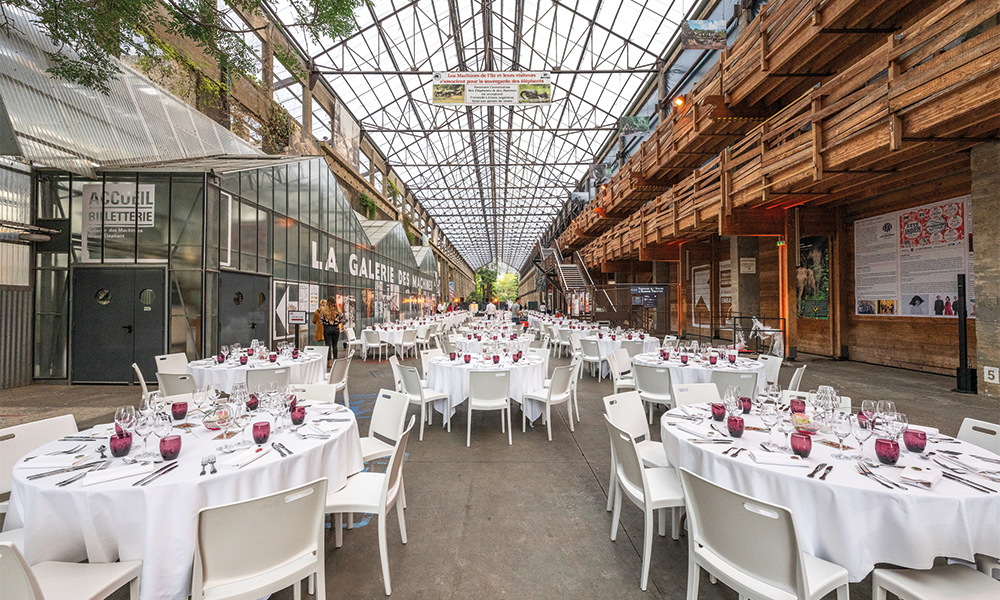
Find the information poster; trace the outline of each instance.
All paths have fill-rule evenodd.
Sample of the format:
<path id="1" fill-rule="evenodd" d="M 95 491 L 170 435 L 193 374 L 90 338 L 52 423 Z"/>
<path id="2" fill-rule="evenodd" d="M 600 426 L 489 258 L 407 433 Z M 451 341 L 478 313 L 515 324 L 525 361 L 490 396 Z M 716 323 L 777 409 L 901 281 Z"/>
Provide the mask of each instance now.
<path id="1" fill-rule="evenodd" d="M 704 266 L 694 267 L 691 272 L 692 288 L 692 322 L 694 327 L 705 329 L 711 328 L 711 306 L 710 265 L 702 265 Z"/>
<path id="2" fill-rule="evenodd" d="M 433 104 L 497 105 L 520 104 L 544 104 L 552 102 L 551 73 L 546 72 L 434 72 L 433 77 Z"/>
<path id="3" fill-rule="evenodd" d="M 83 202 L 82 221 L 82 230 L 87 241 L 82 246 L 82 262 L 101 262 L 100 252 L 102 241 L 122 240 L 135 235 L 136 228 L 155 228 L 155 184 L 111 183 L 81 185 L 81 194 Z M 104 262 L 134 262 L 133 259 L 109 259 Z M 90 256 L 90 251 L 93 247 L 99 255 L 95 258 Z"/>
<path id="4" fill-rule="evenodd" d="M 319 307 L 319 293 L 320 295 L 319 285 L 315 284 L 309 284 L 309 311 L 315 312 Z"/>
<path id="5" fill-rule="evenodd" d="M 722 325 L 727 326 L 732 324 L 732 260 L 719 261 L 719 292 L 721 315 Z"/>
<path id="6" fill-rule="evenodd" d="M 829 259 L 829 238 L 822 236 L 801 237 L 799 244 L 799 263 L 797 267 L 797 316 L 801 318 L 828 319 L 830 302 Z"/>
<path id="7" fill-rule="evenodd" d="M 855 222 L 855 280 L 856 314 L 905 316 L 954 317 L 958 313 L 957 274 L 967 274 L 967 310 L 970 317 L 975 317 L 974 283 L 972 279 L 973 253 L 969 195 Z"/>

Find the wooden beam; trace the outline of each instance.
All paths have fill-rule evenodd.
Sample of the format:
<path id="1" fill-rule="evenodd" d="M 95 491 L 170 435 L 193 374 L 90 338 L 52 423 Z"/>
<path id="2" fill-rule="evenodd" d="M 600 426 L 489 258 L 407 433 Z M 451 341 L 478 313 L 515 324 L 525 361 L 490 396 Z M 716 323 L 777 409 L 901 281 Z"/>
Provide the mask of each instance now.
<path id="1" fill-rule="evenodd" d="M 680 251 L 681 243 L 666 243 L 662 244 L 653 244 L 640 246 L 639 257 L 639 261 L 671 261 L 676 262 L 681 260 Z"/>
<path id="2" fill-rule="evenodd" d="M 644 273 L 647 272 L 652 272 L 652 263 L 633 260 L 606 260 L 601 263 L 601 273 L 639 272 Z"/>
<path id="3" fill-rule="evenodd" d="M 779 236 L 785 234 L 785 215 L 783 210 L 751 209 L 743 209 L 735 208 L 730 215 L 719 214 L 719 235 L 728 236 Z"/>

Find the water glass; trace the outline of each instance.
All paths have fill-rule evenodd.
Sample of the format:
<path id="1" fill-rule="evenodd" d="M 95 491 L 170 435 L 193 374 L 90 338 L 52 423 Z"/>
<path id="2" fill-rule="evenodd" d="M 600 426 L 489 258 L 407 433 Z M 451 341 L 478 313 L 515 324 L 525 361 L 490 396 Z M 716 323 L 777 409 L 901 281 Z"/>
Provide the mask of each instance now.
<path id="1" fill-rule="evenodd" d="M 895 465 L 899 458 L 899 444 L 895 439 L 885 438 L 877 438 L 875 445 L 875 450 L 876 456 L 881 463 L 889 465 Z"/>
<path id="2" fill-rule="evenodd" d="M 808 457 L 811 452 L 812 446 L 811 436 L 805 433 L 799 432 L 791 433 L 790 442 L 792 452 L 803 459 Z"/>
<path id="3" fill-rule="evenodd" d="M 914 429 L 908 429 L 903 432 L 903 438 L 906 449 L 911 452 L 918 453 L 922 453 L 926 447 L 927 440 L 925 431 Z"/>
<path id="4" fill-rule="evenodd" d="M 127 432 L 112 434 L 109 440 L 109 446 L 112 457 L 122 457 L 128 454 L 132 445 L 132 435 L 126 431 Z"/>
<path id="5" fill-rule="evenodd" d="M 865 442 L 872 436 L 874 428 L 874 422 L 865 416 L 862 411 L 852 419 L 852 434 L 859 443 L 859 452 L 851 457 L 852 460 L 864 460 L 863 447 Z"/>
<path id="6" fill-rule="evenodd" d="M 833 433 L 838 439 L 838 443 L 840 447 L 839 452 L 832 455 L 833 459 L 844 460 L 851 460 L 852 457 L 844 453 L 844 439 L 851 435 L 854 421 L 851 415 L 837 412 L 832 415 L 831 429 Z"/>
<path id="7" fill-rule="evenodd" d="M 182 438 L 178 435 L 169 435 L 161 438 L 159 445 L 160 453 L 164 460 L 168 461 L 175 460 L 179 455 L 182 443 Z"/>

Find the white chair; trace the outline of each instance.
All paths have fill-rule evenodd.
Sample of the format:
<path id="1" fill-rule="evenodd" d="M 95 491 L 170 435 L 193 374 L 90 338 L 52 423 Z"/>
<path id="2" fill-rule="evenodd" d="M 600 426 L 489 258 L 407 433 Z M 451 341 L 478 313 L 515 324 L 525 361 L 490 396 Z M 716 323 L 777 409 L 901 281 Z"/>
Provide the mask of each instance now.
<path id="1" fill-rule="evenodd" d="M 582 338 L 580 332 L 576 331 L 572 331 L 570 336 L 572 355 L 579 355 L 583 353 L 583 350 L 581 342 Z"/>
<path id="2" fill-rule="evenodd" d="M 662 345 L 666 345 L 671 342 L 676 343 L 678 339 L 677 336 L 671 335 L 665 335 L 663 339 Z"/>
<path id="3" fill-rule="evenodd" d="M 613 447 L 615 475 L 615 494 L 611 535 L 611 542 L 616 540 L 621 512 L 622 496 L 628 497 L 644 514 L 643 556 L 640 588 L 645 591 L 647 586 L 652 544 L 654 510 L 659 512 L 659 535 L 664 536 L 666 532 L 666 508 L 676 508 L 684 506 L 684 496 L 675 469 L 666 467 L 644 468 L 632 435 L 613 424 L 608 415 L 604 415 Z M 679 515 L 675 509 L 672 527 L 672 538 L 677 539 L 679 535 Z"/>
<path id="4" fill-rule="evenodd" d="M 634 358 L 637 354 L 643 353 L 644 349 L 644 340 L 632 339 L 634 340 L 623 340 L 621 344 L 621 349 L 624 349 L 628 354 L 630 358 Z"/>
<path id="5" fill-rule="evenodd" d="M 548 350 L 544 347 L 540 348 L 535 348 L 529 347 L 526 353 L 530 356 L 535 356 L 541 358 L 543 361 L 543 367 L 546 379 L 548 377 L 549 369 L 548 371 L 549 361 L 549 354 Z"/>
<path id="6" fill-rule="evenodd" d="M 662 443 L 653 441 L 650 438 L 642 401 L 637 392 L 632 391 L 604 397 L 605 413 L 613 425 L 629 433 L 636 444 L 636 448 L 645 467 L 670 467 Z M 613 509 L 616 472 L 614 452 L 616 448 L 612 445 L 611 479 L 608 490 L 607 512 Z"/>
<path id="7" fill-rule="evenodd" d="M 636 390 L 643 401 L 648 406 L 649 424 L 653 424 L 653 408 L 655 404 L 673 405 L 670 374 L 670 369 L 666 367 L 656 367 L 647 365 L 635 364 L 632 370 Z"/>
<path id="8" fill-rule="evenodd" d="M 431 359 L 441 356 L 444 354 L 443 350 L 439 348 L 424 350 L 420 351 L 421 364 L 423 377 L 422 382 L 426 382 L 429 371 Z"/>
<path id="9" fill-rule="evenodd" d="M 414 356 L 416 356 L 417 348 L 417 343 L 416 338 L 417 334 L 416 330 L 411 329 L 403 331 L 402 338 L 400 345 L 400 351 L 405 360 L 408 352 L 412 352 Z"/>
<path id="10" fill-rule="evenodd" d="M 356 337 L 353 327 L 345 327 L 344 331 L 346 332 L 347 338 L 347 347 L 348 351 L 352 351 L 356 348 L 358 350 L 363 350 L 363 342 Z"/>
<path id="11" fill-rule="evenodd" d="M 426 404 L 441 400 L 449 400 L 448 394 L 436 392 L 425 388 L 421 385 L 416 367 L 410 367 L 399 365 L 402 392 L 408 396 L 409 402 L 420 406 L 420 428 L 419 441 L 422 441 L 425 421 L 432 425 L 433 408 L 428 409 Z M 450 407 L 445 410 L 445 418 L 448 430 L 450 433 Z"/>
<path id="12" fill-rule="evenodd" d="M 193 393 L 196 388 L 194 380 L 192 375 L 184 373 L 157 372 L 157 378 L 160 394 L 166 396 L 172 396 L 182 394 Z"/>
<path id="13" fill-rule="evenodd" d="M 158 373 L 178 373 L 182 374 L 187 372 L 188 360 L 186 354 L 182 353 L 172 353 L 174 354 L 160 355 L 155 356 L 155 360 Z"/>
<path id="14" fill-rule="evenodd" d="M 558 356 L 562 357 L 565 351 L 572 353 L 573 344 L 571 335 L 572 331 L 568 329 L 560 330 L 553 328 L 557 333 L 557 337 L 552 338 L 558 340 L 556 347 L 558 350 Z"/>
<path id="15" fill-rule="evenodd" d="M 800 386 L 803 375 L 807 365 L 803 365 L 795 370 L 792 377 L 787 390 L 794 391 L 799 391 Z"/>
<path id="16" fill-rule="evenodd" d="M 582 340 L 582 350 L 581 354 L 584 363 L 588 365 L 591 376 L 594 376 L 594 366 L 597 366 L 599 381 L 603 380 L 602 373 L 604 360 L 601 356 L 599 346 L 597 340 Z"/>
<path id="17" fill-rule="evenodd" d="M 325 403 L 334 403 L 336 400 L 336 387 L 327 383 L 321 383 L 319 384 L 296 384 L 289 386 L 290 391 L 296 395 L 297 400 L 302 401 L 311 401 Z"/>
<path id="18" fill-rule="evenodd" d="M 443 337 L 439 334 L 437 337 L 438 342 L 438 346 L 445 354 L 449 354 L 452 352 L 457 352 L 457 348 L 454 341 L 447 337 Z"/>
<path id="19" fill-rule="evenodd" d="M 303 348 L 304 352 L 319 354 L 321 355 L 324 362 L 330 358 L 329 350 L 328 346 L 322 345 L 324 346 L 306 346 Z"/>
<path id="20" fill-rule="evenodd" d="M 781 357 L 771 355 L 761 354 L 757 358 L 764 366 L 765 375 L 767 384 L 777 383 L 780 375 L 780 370 L 783 360 Z"/>
<path id="21" fill-rule="evenodd" d="M 467 448 L 471 443 L 471 430 L 472 414 L 474 410 L 486 411 L 501 410 L 501 425 L 502 432 L 506 429 L 509 445 L 512 445 L 510 405 L 510 371 L 503 371 L 474 371 L 470 373 L 470 383 L 468 403 L 467 436 Z M 506 424 L 503 422 L 506 413 Z"/>
<path id="22" fill-rule="evenodd" d="M 721 398 L 717 386 L 713 383 L 702 383 L 698 384 L 674 384 L 672 387 L 672 394 L 674 402 L 674 406 L 685 406 L 704 403 L 721 403 Z"/>
<path id="23" fill-rule="evenodd" d="M 578 382 L 581 377 L 583 360 L 582 355 L 576 353 L 573 357 L 569 366 L 573 369 L 570 386 L 571 388 L 572 400 L 576 416 L 576 421 L 580 423 L 580 418 L 578 402 Z M 544 385 L 548 386 L 549 381 Z"/>
<path id="24" fill-rule="evenodd" d="M 1000 559 L 995 557 L 983 554 L 975 554 L 974 556 L 977 569 L 981 572 L 995 579 L 1000 578 Z"/>
<path id="25" fill-rule="evenodd" d="M 257 390 L 260 384 L 270 385 L 273 381 L 280 389 L 289 385 L 289 381 L 290 371 L 289 367 L 271 368 L 266 367 L 247 370 L 246 378 L 247 390 Z"/>
<path id="26" fill-rule="evenodd" d="M 193 600 L 250 599 L 264 597 L 292 585 L 295 599 L 301 598 L 300 584 L 303 578 L 315 578 L 316 599 L 325 600 L 324 506 L 327 500 L 327 479 L 323 478 L 298 487 L 254 499 L 199 510 L 196 526 L 196 542 L 191 596 Z M 267 541 L 268 551 L 236 551 L 247 546 L 247 526 L 252 523 L 254 534 Z"/>
<path id="27" fill-rule="evenodd" d="M 551 381 L 548 387 L 523 395 L 523 401 L 530 400 L 537 401 L 545 404 L 543 416 L 547 427 L 548 439 L 551 443 L 552 438 L 551 431 L 551 407 L 558 404 L 567 403 L 567 409 L 570 432 L 574 431 L 571 383 L 575 376 L 574 367 L 570 366 L 558 367 L 553 370 Z M 522 432 L 526 432 L 526 415 L 522 406 Z"/>
<path id="28" fill-rule="evenodd" d="M 689 556 L 688 561 L 688 598 L 697 598 L 701 568 L 736 591 L 741 597 L 766 598 L 777 600 L 817 600 L 836 589 L 838 600 L 848 600 L 848 572 L 843 567 L 801 552 L 792 512 L 786 508 L 761 501 L 724 488 L 681 468 L 680 477 L 684 491 L 688 521 Z"/>
<path id="29" fill-rule="evenodd" d="M 391 596 L 391 586 L 387 550 L 386 520 L 389 511 L 395 504 L 400 530 L 402 544 L 407 543 L 403 502 L 396 502 L 402 489 L 402 469 L 408 437 L 415 422 L 412 416 L 409 425 L 399 436 L 392 453 L 385 473 L 361 472 L 348 477 L 346 485 L 338 491 L 329 494 L 326 498 L 326 512 L 335 514 L 360 512 L 378 515 L 378 525 L 379 547 L 382 571 L 386 594 Z M 336 527 L 335 542 L 337 548 L 342 546 L 342 530 L 338 523 Z"/>
<path id="30" fill-rule="evenodd" d="M 382 356 L 383 348 L 388 355 L 388 343 L 381 341 L 377 332 L 373 330 L 364 330 L 362 333 L 362 349 L 363 357 L 367 360 L 369 351 L 378 351 L 379 361 L 382 361 Z"/>
<path id="31" fill-rule="evenodd" d="M 716 384 L 718 390 L 725 390 L 732 386 L 739 388 L 741 397 L 754 398 L 756 394 L 758 383 L 758 374 L 753 372 L 748 373 L 746 372 L 724 371 L 716 369 L 711 372 L 711 382 Z"/>
<path id="32" fill-rule="evenodd" d="M 380 389 L 373 408 L 367 437 L 360 438 L 364 463 L 391 455 L 402 432 L 409 400 L 405 394 L 384 389 Z M 405 491 L 401 482 L 401 502 L 404 509 L 406 508 Z M 348 513 L 348 529 L 353 529 L 353 513 Z M 384 440 L 392 441 L 391 445 Z"/>
<path id="33" fill-rule="evenodd" d="M 962 441 L 970 443 L 995 454 L 1000 454 L 1000 425 L 995 424 L 970 418 L 965 418 L 962 423 L 957 438 Z"/>
<path id="34" fill-rule="evenodd" d="M 1000 597 L 1000 582 L 987 575 L 959 564 L 939 565 L 929 570 L 874 569 L 872 577 L 872 600 L 885 600 L 887 591 L 904 600 L 951 600 L 960 598 L 964 600 L 995 600 Z"/>
<path id="35" fill-rule="evenodd" d="M 402 388 L 401 379 L 399 368 L 400 367 L 398 359 L 396 356 L 389 356 L 389 362 L 393 377 L 394 381 L 395 391 L 402 392 Z"/>
<path id="36" fill-rule="evenodd" d="M 65 436 L 77 433 L 78 429 L 73 414 L 68 414 L 0 429 L 0 494 L 10 493 L 12 489 L 12 473 L 16 463 L 30 452 L 41 446 Z M 8 501 L 3 501 L 0 505 L 0 513 L 7 513 Z"/>
<path id="37" fill-rule="evenodd" d="M 329 377 L 328 384 L 335 388 L 335 394 L 342 391 L 344 406 L 350 406 L 348 383 L 349 370 L 352 359 L 353 353 L 344 358 L 336 359 L 333 363 Z"/>
<path id="38" fill-rule="evenodd" d="M 142 561 L 127 561 L 112 563 L 96 563 L 42 562 L 30 567 L 16 546 L 8 542 L 0 542 L 0 597 L 4 600 L 101 600 L 110 596 L 123 585 L 128 584 L 130 600 L 139 600 L 139 580 L 142 568 Z"/>
<path id="39" fill-rule="evenodd" d="M 627 353 L 620 349 L 607 357 L 609 365 L 609 370 L 613 381 L 614 393 L 617 394 L 622 390 L 635 390 L 635 381 L 631 375 L 624 375 L 622 366 L 619 361 L 620 353 L 625 354 L 625 358 L 628 358 Z"/>

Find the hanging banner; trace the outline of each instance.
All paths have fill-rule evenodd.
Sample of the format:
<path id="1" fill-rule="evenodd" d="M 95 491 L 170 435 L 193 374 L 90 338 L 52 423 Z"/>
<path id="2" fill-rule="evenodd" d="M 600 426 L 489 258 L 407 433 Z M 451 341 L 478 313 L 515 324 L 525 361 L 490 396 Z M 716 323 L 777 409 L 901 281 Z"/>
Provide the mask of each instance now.
<path id="1" fill-rule="evenodd" d="M 972 277 L 973 253 L 969 195 L 960 197 L 855 222 L 855 281 L 856 315 L 944 317 L 957 317 L 957 274 L 967 274 L 967 309 L 969 317 L 975 317 L 974 283 Z"/>
<path id="2" fill-rule="evenodd" d="M 550 72 L 434 72 L 433 77 L 433 104 L 474 105 L 542 104 L 551 102 L 552 96 Z"/>
<path id="3" fill-rule="evenodd" d="M 726 20 L 682 20 L 681 25 L 681 44 L 683 49 L 727 49 Z"/>

